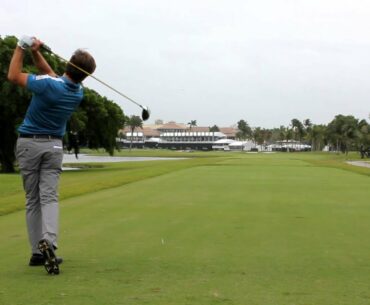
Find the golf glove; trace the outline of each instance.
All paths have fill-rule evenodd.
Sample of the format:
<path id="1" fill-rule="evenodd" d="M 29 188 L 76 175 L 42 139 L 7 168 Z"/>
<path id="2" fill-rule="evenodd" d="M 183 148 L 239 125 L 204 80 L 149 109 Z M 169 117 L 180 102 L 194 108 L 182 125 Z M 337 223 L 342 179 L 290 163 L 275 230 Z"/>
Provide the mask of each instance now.
<path id="1" fill-rule="evenodd" d="M 25 35 L 20 38 L 22 39 L 19 39 L 17 45 L 23 49 L 25 49 L 32 46 L 34 41 L 34 38 L 33 38 L 29 36 L 25 36 Z"/>

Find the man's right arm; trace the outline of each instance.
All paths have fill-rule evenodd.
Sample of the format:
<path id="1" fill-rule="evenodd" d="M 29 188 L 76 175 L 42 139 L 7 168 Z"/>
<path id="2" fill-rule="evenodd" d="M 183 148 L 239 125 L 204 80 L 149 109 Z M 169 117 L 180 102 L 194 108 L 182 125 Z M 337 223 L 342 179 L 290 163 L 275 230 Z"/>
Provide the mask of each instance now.
<path id="1" fill-rule="evenodd" d="M 47 62 L 39 50 L 42 45 L 41 41 L 37 39 L 35 39 L 31 48 L 33 60 L 36 67 L 37 67 L 41 74 L 46 74 L 51 76 L 55 78 L 56 74 Z"/>

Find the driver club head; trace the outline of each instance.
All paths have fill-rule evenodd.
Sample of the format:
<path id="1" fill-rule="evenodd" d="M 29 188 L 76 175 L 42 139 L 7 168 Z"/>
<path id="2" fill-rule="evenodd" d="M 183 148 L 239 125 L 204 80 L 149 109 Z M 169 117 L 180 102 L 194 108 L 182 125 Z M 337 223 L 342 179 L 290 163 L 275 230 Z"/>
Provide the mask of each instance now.
<path id="1" fill-rule="evenodd" d="M 143 121 L 147 121 L 145 120 L 149 119 L 150 115 L 150 111 L 148 107 L 146 106 L 142 106 L 142 114 L 141 116 Z"/>

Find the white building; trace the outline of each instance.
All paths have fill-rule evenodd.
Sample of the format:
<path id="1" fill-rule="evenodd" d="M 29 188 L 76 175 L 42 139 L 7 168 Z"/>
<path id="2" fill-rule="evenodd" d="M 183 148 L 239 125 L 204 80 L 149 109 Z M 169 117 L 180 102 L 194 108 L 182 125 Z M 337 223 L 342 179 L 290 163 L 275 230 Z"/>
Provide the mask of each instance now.
<path id="1" fill-rule="evenodd" d="M 256 147 L 256 145 L 251 141 L 235 141 L 231 143 L 230 143 L 228 147 L 228 150 L 235 151 L 249 151 Z"/>
<path id="2" fill-rule="evenodd" d="M 160 138 L 162 142 L 183 142 L 196 143 L 200 142 L 205 143 L 212 143 L 220 139 L 222 139 L 226 138 L 226 135 L 220 132 L 164 132 L 160 134 Z"/>
<path id="3" fill-rule="evenodd" d="M 231 139 L 227 139 L 223 138 L 218 140 L 213 143 L 212 148 L 214 150 L 228 150 L 229 143 L 230 144 L 234 142 L 235 141 Z"/>

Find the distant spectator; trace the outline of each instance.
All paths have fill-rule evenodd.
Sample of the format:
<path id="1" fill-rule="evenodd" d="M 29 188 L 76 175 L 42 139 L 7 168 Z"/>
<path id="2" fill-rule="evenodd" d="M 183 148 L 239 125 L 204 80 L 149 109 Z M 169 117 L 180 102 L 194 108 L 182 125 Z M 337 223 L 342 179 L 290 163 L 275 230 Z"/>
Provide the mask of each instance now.
<path id="1" fill-rule="evenodd" d="M 78 159 L 79 149 L 79 144 L 78 133 L 76 132 L 72 132 L 70 131 L 68 135 L 68 144 L 67 148 L 69 155 L 71 152 L 73 148 L 76 159 Z"/>
<path id="2" fill-rule="evenodd" d="M 360 146 L 360 149 L 361 159 L 364 159 L 366 156 L 366 151 L 363 144 Z"/>

